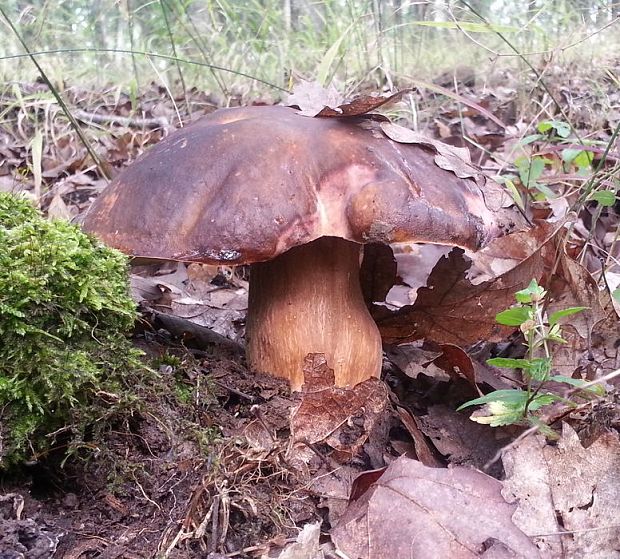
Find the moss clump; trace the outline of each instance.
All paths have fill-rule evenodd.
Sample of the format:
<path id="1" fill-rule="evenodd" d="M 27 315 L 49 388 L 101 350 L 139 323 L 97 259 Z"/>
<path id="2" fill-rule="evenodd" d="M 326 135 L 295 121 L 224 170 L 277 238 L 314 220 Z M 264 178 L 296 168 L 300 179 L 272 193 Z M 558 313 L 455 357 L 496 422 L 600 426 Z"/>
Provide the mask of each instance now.
<path id="1" fill-rule="evenodd" d="M 60 221 L 48 221 L 24 199 L 0 192 L 0 468 L 36 457 L 57 443 L 50 433 L 62 431 L 63 446 L 82 438 L 87 423 L 95 418 L 90 406 L 97 391 L 119 389 L 123 373 L 136 365 L 136 353 L 125 336 L 133 327 L 136 311 L 128 292 L 127 259 L 119 252 L 105 247 L 70 224 Z"/>

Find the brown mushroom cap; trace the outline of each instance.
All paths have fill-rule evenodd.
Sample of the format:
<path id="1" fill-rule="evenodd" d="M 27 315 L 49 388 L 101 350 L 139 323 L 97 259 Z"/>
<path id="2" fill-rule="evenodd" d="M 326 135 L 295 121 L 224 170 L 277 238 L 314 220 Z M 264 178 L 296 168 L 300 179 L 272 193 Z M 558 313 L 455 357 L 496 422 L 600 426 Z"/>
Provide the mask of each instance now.
<path id="1" fill-rule="evenodd" d="M 291 108 L 274 106 L 221 109 L 170 135 L 120 174 L 93 204 L 84 221 L 84 228 L 97 234 L 104 242 L 135 256 L 198 262 L 240 264 L 269 260 L 290 249 L 324 236 L 339 237 L 360 243 L 409 241 L 453 245 L 475 250 L 509 226 L 496 199 L 501 187 L 480 178 L 442 168 L 436 162 L 437 153 L 431 143 L 401 143 L 387 138 L 377 122 L 368 119 L 312 118 L 301 116 Z"/>

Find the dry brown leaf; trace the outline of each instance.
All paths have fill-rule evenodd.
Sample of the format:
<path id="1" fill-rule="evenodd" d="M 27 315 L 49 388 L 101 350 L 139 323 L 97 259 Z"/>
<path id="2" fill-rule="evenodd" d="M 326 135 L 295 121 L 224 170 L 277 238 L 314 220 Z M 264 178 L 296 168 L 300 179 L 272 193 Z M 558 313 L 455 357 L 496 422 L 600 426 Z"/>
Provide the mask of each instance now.
<path id="1" fill-rule="evenodd" d="M 443 456 L 453 465 L 471 466 L 482 469 L 510 438 L 505 429 L 497 429 L 471 421 L 465 414 L 457 412 L 453 408 L 442 405 L 434 405 L 428 407 L 426 414 L 418 416 L 415 418 L 421 432 L 428 437 L 429 441 L 437 450 Z M 493 470 L 486 472 L 495 476 L 502 474 L 499 466 Z"/>
<path id="2" fill-rule="evenodd" d="M 308 485 L 308 490 L 316 496 L 319 500 L 319 508 L 327 509 L 327 519 L 332 526 L 335 525 L 346 509 L 349 497 L 355 487 L 355 483 L 359 476 L 359 468 L 344 464 L 334 468 L 329 465 L 324 463 L 321 469 L 314 474 Z"/>
<path id="3" fill-rule="evenodd" d="M 341 104 L 334 108 L 327 106 L 315 116 L 322 117 L 353 117 L 367 114 L 376 109 L 389 103 L 397 101 L 405 94 L 411 92 L 411 89 L 407 89 L 385 96 L 363 95 L 355 98 L 350 101 Z M 388 120 L 384 116 L 383 120 Z M 373 116 L 379 117 L 378 114 Z"/>
<path id="4" fill-rule="evenodd" d="M 534 228 L 498 238 L 488 245 L 475 253 L 468 254 L 472 261 L 472 265 L 468 272 L 467 276 L 474 285 L 491 280 L 509 271 L 545 245 L 561 231 L 562 224 L 555 224 L 542 221 L 536 224 Z"/>
<path id="5" fill-rule="evenodd" d="M 390 346 L 386 347 L 385 352 L 389 361 L 398 367 L 400 371 L 409 377 L 415 379 L 419 374 L 423 374 L 441 381 L 448 381 L 450 376 L 434 364 L 435 359 L 441 355 L 441 351 L 429 351 L 420 347 L 420 341 L 407 344 L 402 344 L 398 346 Z"/>
<path id="6" fill-rule="evenodd" d="M 298 535 L 296 541 L 288 545 L 275 554 L 273 551 L 261 555 L 261 559 L 319 559 L 323 557 L 320 548 L 320 537 L 321 533 L 320 526 L 320 522 L 305 525 Z"/>
<path id="7" fill-rule="evenodd" d="M 435 456 L 431 447 L 423 432 L 419 428 L 417 419 L 405 408 L 398 406 L 397 411 L 403 424 L 413 439 L 416 457 L 420 462 L 426 466 L 433 467 L 442 467 L 443 465 L 437 457 Z M 357 498 L 352 495 L 350 499 L 354 500 Z"/>
<path id="8" fill-rule="evenodd" d="M 287 106 L 295 106 L 299 108 L 299 114 L 312 117 L 352 117 L 364 115 L 388 103 L 400 99 L 403 95 L 413 90 L 409 89 L 385 96 L 361 95 L 347 102 L 332 84 L 327 89 L 317 82 L 301 82 L 295 88 L 292 94 L 288 97 L 286 102 Z"/>
<path id="9" fill-rule="evenodd" d="M 495 280 L 474 286 L 464 277 L 471 264 L 465 260 L 461 249 L 454 249 L 448 256 L 441 259 L 429 278 L 428 287 L 419 289 L 417 299 L 413 305 L 402 307 L 399 311 L 392 313 L 383 308 L 373 307 L 373 313 L 385 343 L 400 344 L 424 338 L 439 343 L 449 343 L 457 345 L 466 345 L 484 339 L 488 341 L 500 341 L 512 330 L 498 325 L 495 320 L 496 314 L 510 306 L 514 300 L 514 293 L 526 287 L 530 280 L 541 275 L 543 266 L 542 256 L 537 252 L 514 269 Z"/>
<path id="10" fill-rule="evenodd" d="M 453 344 L 441 344 L 440 347 L 442 354 L 435 359 L 434 363 L 449 374 L 453 378 L 463 377 L 474 387 L 476 387 L 476 374 L 472 360 L 462 348 Z"/>
<path id="11" fill-rule="evenodd" d="M 478 167 L 472 165 L 469 150 L 465 148 L 456 147 L 430 138 L 406 128 L 387 122 L 381 122 L 380 126 L 384 134 L 395 142 L 421 145 L 434 152 L 434 163 L 442 169 L 453 172 L 456 176 L 463 179 L 472 178 L 482 190 L 486 206 L 492 211 L 505 214 L 504 218 L 507 223 L 512 219 L 514 227 L 510 230 L 522 229 L 526 223 L 512 211 L 507 213 L 505 209 L 514 206 L 514 201 L 507 190 L 485 176 Z"/>
<path id="12" fill-rule="evenodd" d="M 47 209 L 47 213 L 48 217 L 55 219 L 59 219 L 69 221 L 73 218 L 75 214 L 66 204 L 62 198 L 60 194 L 56 194 L 52 199 Z"/>
<path id="13" fill-rule="evenodd" d="M 388 122 L 384 122 L 380 124 L 381 128 L 387 137 L 399 143 L 415 144 L 419 144 L 433 150 L 436 154 L 435 159 L 436 164 L 443 169 L 454 172 L 460 178 L 471 178 L 478 179 L 481 175 L 481 171 L 471 164 L 469 149 L 454 147 L 404 127 Z"/>
<path id="14" fill-rule="evenodd" d="M 157 310 L 189 321 L 199 326 L 207 328 L 218 334 L 236 342 L 242 342 L 244 330 L 242 325 L 247 307 L 247 287 L 240 285 L 234 288 L 232 286 L 218 287 L 202 280 L 203 277 L 209 278 L 209 272 L 205 269 L 206 276 L 201 275 L 201 267 L 192 267 L 192 274 L 190 278 L 189 269 L 184 263 L 175 263 L 171 269 L 167 262 L 161 269 L 156 265 L 135 267 L 131 279 L 132 296 L 137 303 L 148 302 Z"/>
<path id="15" fill-rule="evenodd" d="M 350 557 L 358 559 L 397 558 L 433 559 L 440 557 L 459 559 L 514 557 L 533 559 L 540 556 L 536 547 L 512 522 L 511 517 L 515 507 L 505 502 L 501 495 L 501 482 L 472 469 L 457 467 L 447 469 L 429 468 L 416 461 L 400 456 L 362 497 L 350 503 L 339 524 L 330 532 L 338 550 Z"/>
<path id="16" fill-rule="evenodd" d="M 576 372 L 592 381 L 620 367 L 620 355 L 618 351 L 620 344 L 620 324 L 609 290 L 600 290 L 596 281 L 583 266 L 562 253 L 559 269 L 550 286 L 551 299 L 547 310 L 549 313 L 570 307 L 583 306 L 588 308 L 582 312 L 571 316 L 569 320 L 563 321 L 562 330 L 567 343 L 554 347 L 554 370 L 561 374 L 571 376 Z"/>
<path id="17" fill-rule="evenodd" d="M 274 432 L 269 427 L 266 422 L 256 419 L 247 424 L 243 429 L 242 434 L 252 451 L 256 452 L 259 456 L 264 457 L 276 447 L 278 442 Z"/>
<path id="18" fill-rule="evenodd" d="M 389 403 L 387 391 L 384 385 L 379 379 L 371 378 L 351 388 L 334 388 L 334 372 L 328 366 L 324 354 L 310 354 L 305 358 L 304 369 L 305 383 L 302 388 L 302 401 L 292 413 L 291 426 L 293 444 L 311 445 L 321 442 L 326 443 L 345 457 L 354 456 L 368 439 L 370 434 L 381 422 Z"/>
<path id="19" fill-rule="evenodd" d="M 415 304 L 403 307 L 395 312 L 376 306 L 372 309 L 384 342 L 392 344 L 405 343 L 423 338 L 441 344 L 451 344 L 462 346 L 482 340 L 497 342 L 504 338 L 512 329 L 496 324 L 495 315 L 514 304 L 514 293 L 526 287 L 533 278 L 540 279 L 543 273 L 546 252 L 553 247 L 554 234 L 544 234 L 536 228 L 526 234 L 519 232 L 493 241 L 490 246 L 499 241 L 503 246 L 511 240 L 527 250 L 522 253 L 528 255 L 518 265 L 494 279 L 475 285 L 466 277 L 472 262 L 465 259 L 462 249 L 454 249 L 436 265 L 428 280 L 428 287 L 419 289 Z M 530 237 L 542 239 L 542 245 L 529 242 Z"/>
<path id="20" fill-rule="evenodd" d="M 357 476 L 353 481 L 351 487 L 350 494 L 348 498 L 348 502 L 355 501 L 360 498 L 371 488 L 374 483 L 376 483 L 387 469 L 387 467 L 383 467 L 375 470 L 367 470 Z"/>
<path id="21" fill-rule="evenodd" d="M 620 510 L 618 503 L 620 496 L 620 444 L 617 434 L 605 433 L 585 449 L 572 427 L 564 424 L 561 438 L 555 446 L 548 445 L 542 436 L 529 436 L 507 450 L 503 457 L 506 479 L 503 495 L 510 500 L 518 500 L 518 507 L 513 517 L 514 523 L 534 538 L 545 559 L 557 559 L 568 557 L 586 557 L 590 559 L 610 559 L 620 557 Z"/>

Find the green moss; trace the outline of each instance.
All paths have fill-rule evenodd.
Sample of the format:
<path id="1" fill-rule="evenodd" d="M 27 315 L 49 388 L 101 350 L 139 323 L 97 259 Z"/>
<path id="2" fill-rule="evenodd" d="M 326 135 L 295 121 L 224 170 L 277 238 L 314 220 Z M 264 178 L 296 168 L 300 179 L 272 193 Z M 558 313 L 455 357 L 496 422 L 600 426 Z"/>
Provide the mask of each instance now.
<path id="1" fill-rule="evenodd" d="M 137 364 L 135 351 L 126 337 L 133 327 L 137 312 L 128 292 L 127 258 L 120 253 L 103 246 L 73 225 L 60 221 L 48 221 L 24 199 L 0 192 L 0 468 L 35 457 L 55 444 L 54 438 L 47 435 L 58 430 L 73 433 L 79 438 L 89 419 L 93 419 L 90 407 L 97 390 L 122 391 L 123 375 Z M 75 423 L 75 417 L 80 417 L 80 424 Z"/>

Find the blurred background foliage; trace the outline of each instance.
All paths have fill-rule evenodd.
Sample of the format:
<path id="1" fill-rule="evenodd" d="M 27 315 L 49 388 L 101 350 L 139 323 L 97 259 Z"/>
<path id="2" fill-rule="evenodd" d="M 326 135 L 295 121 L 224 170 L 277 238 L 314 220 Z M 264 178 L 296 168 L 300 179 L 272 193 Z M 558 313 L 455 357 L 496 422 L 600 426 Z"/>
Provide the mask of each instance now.
<path id="1" fill-rule="evenodd" d="M 42 53 L 36 57 L 54 83 L 90 85 L 114 84 L 138 90 L 152 80 L 172 86 L 197 87 L 223 96 L 264 94 L 277 91 L 247 77 L 252 76 L 279 88 L 288 89 L 296 78 L 332 80 L 344 91 L 406 84 L 411 78 L 428 79 L 464 63 L 484 73 L 500 68 L 526 69 L 516 51 L 539 67 L 555 64 L 596 64 L 619 53 L 620 37 L 617 24 L 620 13 L 620 0 L 471 0 L 463 1 L 441 0 L 417 1 L 395 0 L 65 0 L 1 0 L 5 18 L 0 18 L 0 79 L 4 82 L 36 79 L 37 72 L 7 21 L 13 24 L 31 52 Z"/>

